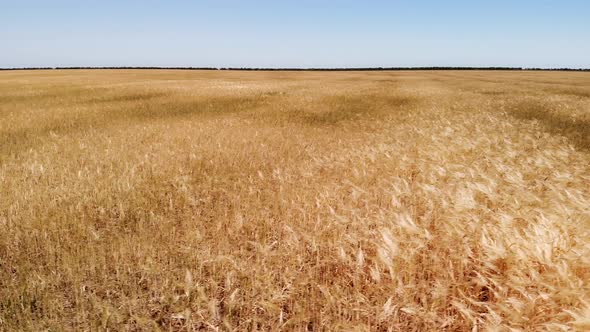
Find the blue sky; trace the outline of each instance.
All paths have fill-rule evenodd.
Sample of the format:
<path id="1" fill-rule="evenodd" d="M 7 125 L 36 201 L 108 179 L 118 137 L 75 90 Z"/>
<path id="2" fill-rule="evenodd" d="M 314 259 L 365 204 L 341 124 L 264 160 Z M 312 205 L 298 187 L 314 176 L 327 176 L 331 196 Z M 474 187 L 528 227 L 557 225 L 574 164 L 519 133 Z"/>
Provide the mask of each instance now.
<path id="1" fill-rule="evenodd" d="M 168 66 L 247 67 L 344 67 L 393 66 L 502 66 L 590 68 L 590 0 L 525 0 L 467 1 L 463 0 L 437 1 L 432 0 L 352 1 L 307 0 L 197 1 L 142 1 L 0 0 L 0 67 L 61 66 Z"/>

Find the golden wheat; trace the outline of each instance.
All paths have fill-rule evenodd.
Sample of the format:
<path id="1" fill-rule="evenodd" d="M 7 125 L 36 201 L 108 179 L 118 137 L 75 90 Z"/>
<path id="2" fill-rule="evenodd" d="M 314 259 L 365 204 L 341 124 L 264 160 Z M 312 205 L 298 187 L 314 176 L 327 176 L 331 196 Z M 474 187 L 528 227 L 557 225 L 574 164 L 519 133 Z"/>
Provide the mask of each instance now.
<path id="1" fill-rule="evenodd" d="M 590 330 L 590 77 L 587 73 L 471 72 L 225 72 L 121 70 L 81 71 L 0 71 L 0 330 L 177 330 L 416 331 L 439 330 L 491 331 Z"/>

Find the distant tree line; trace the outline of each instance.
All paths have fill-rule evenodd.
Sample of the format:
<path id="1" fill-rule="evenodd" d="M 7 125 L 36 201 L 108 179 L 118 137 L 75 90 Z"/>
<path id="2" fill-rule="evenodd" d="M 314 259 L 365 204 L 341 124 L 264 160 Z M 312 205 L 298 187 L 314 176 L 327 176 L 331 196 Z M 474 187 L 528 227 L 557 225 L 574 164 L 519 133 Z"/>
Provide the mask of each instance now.
<path id="1" fill-rule="evenodd" d="M 250 71 L 393 71 L 416 70 L 432 71 L 433 70 L 463 70 L 512 71 L 590 71 L 590 68 L 583 69 L 581 68 L 537 68 L 515 67 L 425 67 L 377 67 L 355 68 L 263 68 L 241 67 L 222 67 L 218 68 L 214 67 L 122 67 L 31 67 L 9 68 L 0 68 L 0 70 L 78 70 L 82 69 L 87 70 L 109 69 L 114 70 L 202 70 Z"/>

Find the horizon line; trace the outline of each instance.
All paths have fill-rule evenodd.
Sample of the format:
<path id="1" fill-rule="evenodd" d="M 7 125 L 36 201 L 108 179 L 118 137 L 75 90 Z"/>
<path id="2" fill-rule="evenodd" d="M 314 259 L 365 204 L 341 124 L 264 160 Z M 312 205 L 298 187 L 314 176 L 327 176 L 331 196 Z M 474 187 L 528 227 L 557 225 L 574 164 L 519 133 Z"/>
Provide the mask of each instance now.
<path id="1" fill-rule="evenodd" d="M 215 71 L 213 70 L 224 71 L 388 71 L 421 70 L 430 71 L 441 70 L 460 70 L 519 71 L 579 71 L 583 72 L 590 71 L 590 68 L 552 67 L 513 67 L 491 66 L 476 67 L 470 66 L 427 66 L 405 67 L 302 67 L 209 67 L 175 66 L 171 67 L 161 66 L 59 66 L 55 67 L 51 66 L 45 67 L 0 67 L 0 71 L 37 70 L 202 70 Z"/>

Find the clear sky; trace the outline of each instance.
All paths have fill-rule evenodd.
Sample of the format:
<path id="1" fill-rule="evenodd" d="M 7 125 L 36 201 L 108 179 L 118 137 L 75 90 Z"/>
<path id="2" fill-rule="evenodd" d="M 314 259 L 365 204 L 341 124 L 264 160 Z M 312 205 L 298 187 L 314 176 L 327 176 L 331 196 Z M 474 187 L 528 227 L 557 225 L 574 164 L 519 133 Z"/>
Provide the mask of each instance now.
<path id="1" fill-rule="evenodd" d="M 485 66 L 562 67 L 590 68 L 590 0 L 473 0 L 394 0 L 390 1 L 266 0 L 141 1 L 29 0 L 0 0 L 0 67 L 61 66 L 182 66 L 233 67 L 312 67 Z"/>

